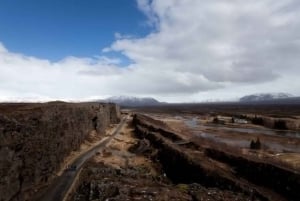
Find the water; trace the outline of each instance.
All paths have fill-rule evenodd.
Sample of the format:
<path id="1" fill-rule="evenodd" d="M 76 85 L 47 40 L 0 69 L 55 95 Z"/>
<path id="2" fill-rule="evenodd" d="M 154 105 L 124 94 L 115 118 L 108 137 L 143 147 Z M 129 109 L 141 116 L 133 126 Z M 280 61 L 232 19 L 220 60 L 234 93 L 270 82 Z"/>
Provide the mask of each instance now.
<path id="1" fill-rule="evenodd" d="M 227 127 L 223 125 L 214 124 L 216 125 L 199 125 L 198 122 L 197 118 L 193 118 L 191 119 L 184 119 L 184 121 L 185 125 L 192 129 L 201 128 L 212 128 L 220 130 L 234 131 L 236 132 L 248 134 L 261 134 L 277 136 L 283 136 L 300 138 L 300 134 L 299 132 L 291 131 L 282 131 L 267 129 L 245 128 Z"/>
<path id="2" fill-rule="evenodd" d="M 230 146 L 233 146 L 241 148 L 249 148 L 250 146 L 250 142 L 249 140 L 241 139 L 229 139 L 220 137 L 212 134 L 206 133 L 195 133 L 195 136 L 204 138 L 217 142 L 223 143 Z M 282 152 L 293 152 L 300 153 L 300 148 L 298 145 L 292 144 L 284 145 L 274 142 L 264 141 L 262 142 L 263 148 L 265 148 L 273 151 Z"/>
<path id="3" fill-rule="evenodd" d="M 199 127 L 198 122 L 196 118 L 194 118 L 190 119 L 184 120 L 184 122 L 186 125 L 187 126 L 190 128 L 194 128 L 193 129 L 198 127 L 198 125 Z"/>
<path id="4" fill-rule="evenodd" d="M 284 136 L 300 138 L 300 133 L 291 131 L 279 131 L 268 129 L 243 128 L 227 127 L 223 125 L 200 125 L 197 118 L 192 118 L 188 119 L 183 119 L 185 125 L 194 130 L 195 135 L 199 137 L 208 139 L 216 142 L 220 142 L 226 144 L 230 146 L 236 146 L 242 148 L 249 148 L 251 140 L 244 139 L 226 138 L 215 135 L 212 133 L 205 133 L 203 132 L 199 133 L 198 129 L 204 129 L 211 128 L 219 130 L 218 131 L 223 130 L 237 132 L 247 134 L 262 134 L 276 136 Z M 264 148 L 280 152 L 293 152 L 300 153 L 300 147 L 295 144 L 282 144 L 272 141 L 263 141 L 262 144 Z"/>

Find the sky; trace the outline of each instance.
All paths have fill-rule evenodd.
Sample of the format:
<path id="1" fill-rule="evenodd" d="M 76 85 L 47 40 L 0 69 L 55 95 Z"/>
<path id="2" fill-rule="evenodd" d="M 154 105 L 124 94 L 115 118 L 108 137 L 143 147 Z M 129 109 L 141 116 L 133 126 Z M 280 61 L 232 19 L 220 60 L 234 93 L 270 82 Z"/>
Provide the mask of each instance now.
<path id="1" fill-rule="evenodd" d="M 165 0 L 63 0 L 0 0 L 0 101 L 33 101 L 64 100 L 92 100 L 121 95 L 156 98 L 162 101 L 175 102 L 189 102 L 235 100 L 242 96 L 255 93 L 269 93 L 284 92 L 300 97 L 300 2 L 296 0 L 275 1 L 271 0 L 250 1 L 240 0 Z"/>

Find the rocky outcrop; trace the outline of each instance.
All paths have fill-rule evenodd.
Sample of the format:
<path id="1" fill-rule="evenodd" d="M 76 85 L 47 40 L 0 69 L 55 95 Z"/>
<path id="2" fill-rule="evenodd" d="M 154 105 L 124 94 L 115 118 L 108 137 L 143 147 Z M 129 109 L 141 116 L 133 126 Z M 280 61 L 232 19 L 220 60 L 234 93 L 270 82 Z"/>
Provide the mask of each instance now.
<path id="1" fill-rule="evenodd" d="M 297 172 L 281 167 L 276 166 L 272 164 L 251 160 L 215 149 L 209 148 L 205 150 L 205 154 L 212 159 L 220 161 L 230 165 L 235 170 L 236 174 L 248 180 L 248 181 L 260 186 L 271 189 L 287 198 L 287 200 L 293 201 L 299 200 L 300 196 L 299 190 L 300 182 L 300 176 Z"/>
<path id="2" fill-rule="evenodd" d="M 17 200 L 23 200 L 22 196 L 22 192 L 33 189 L 37 186 L 47 182 L 55 177 L 55 173 L 61 168 L 63 160 L 69 155 L 71 151 L 78 149 L 90 132 L 96 130 L 99 135 L 103 134 L 104 130 L 112 123 L 118 123 L 120 116 L 119 109 L 115 104 L 83 103 L 77 104 L 57 102 L 42 104 L 1 104 L 0 109 L 0 201 Z"/>
<path id="3" fill-rule="evenodd" d="M 168 177 L 175 183 L 199 183 L 207 187 L 213 187 L 219 189 L 223 189 L 242 193 L 264 200 L 299 200 L 300 196 L 298 189 L 300 184 L 300 176 L 298 172 L 279 166 L 268 161 L 264 161 L 245 156 L 238 153 L 233 153 L 226 150 L 222 150 L 222 147 L 215 147 L 211 145 L 208 147 L 197 144 L 193 146 L 184 147 L 176 143 L 178 140 L 174 135 L 180 138 L 180 135 L 171 132 L 167 129 L 162 127 L 149 117 L 142 115 L 135 115 L 134 119 L 135 131 L 136 135 L 141 139 L 146 139 L 150 142 L 151 146 L 158 150 L 156 156 L 156 160 L 160 162 Z"/>
<path id="4" fill-rule="evenodd" d="M 241 193 L 233 192 L 225 190 L 221 191 L 214 188 L 207 188 L 199 184 L 194 183 L 192 184 L 180 184 L 176 185 L 171 183 L 165 176 L 160 174 L 154 175 L 147 166 L 130 166 L 126 168 L 117 169 L 117 168 L 101 163 L 97 163 L 94 161 L 90 161 L 83 169 L 79 179 L 80 183 L 73 197 L 69 201 L 101 201 L 110 200 L 119 201 L 132 200 L 155 201 L 178 201 L 234 201 L 261 201 L 255 198 L 249 199 L 249 197 Z"/>

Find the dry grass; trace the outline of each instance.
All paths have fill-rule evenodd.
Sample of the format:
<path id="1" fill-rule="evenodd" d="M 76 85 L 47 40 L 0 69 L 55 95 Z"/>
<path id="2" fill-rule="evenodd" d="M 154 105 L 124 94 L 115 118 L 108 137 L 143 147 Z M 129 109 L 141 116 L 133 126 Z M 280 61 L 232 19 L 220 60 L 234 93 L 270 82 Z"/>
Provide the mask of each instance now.
<path id="1" fill-rule="evenodd" d="M 121 168 L 127 168 L 127 166 L 135 167 L 140 166 L 146 166 L 150 169 L 152 174 L 155 175 L 156 171 L 151 161 L 147 158 L 143 156 L 133 154 L 127 150 L 134 144 L 137 143 L 137 139 L 133 136 L 133 129 L 129 127 L 129 125 L 126 126 L 122 128 L 119 135 L 116 136 L 105 149 L 93 158 L 94 162 L 101 164 L 109 165 L 109 166 L 120 169 Z"/>

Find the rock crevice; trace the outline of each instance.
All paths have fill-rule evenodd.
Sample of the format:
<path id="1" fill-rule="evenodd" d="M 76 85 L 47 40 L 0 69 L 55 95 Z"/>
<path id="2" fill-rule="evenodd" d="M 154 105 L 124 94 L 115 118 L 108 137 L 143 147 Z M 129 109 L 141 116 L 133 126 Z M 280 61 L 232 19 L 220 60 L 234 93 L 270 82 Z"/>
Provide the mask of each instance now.
<path id="1" fill-rule="evenodd" d="M 84 103 L 77 104 L 65 103 L 60 103 L 35 104 L 0 104 L 0 165 L 0 201 L 20 200 L 21 193 L 27 191 L 33 191 L 37 186 L 45 184 L 55 177 L 56 172 L 62 168 L 62 164 L 65 158 L 69 155 L 71 151 L 78 150 L 91 131 L 96 130 L 99 135 L 103 134 L 106 128 L 112 123 L 118 123 L 120 116 L 120 112 L 118 107 L 114 104 Z"/>

